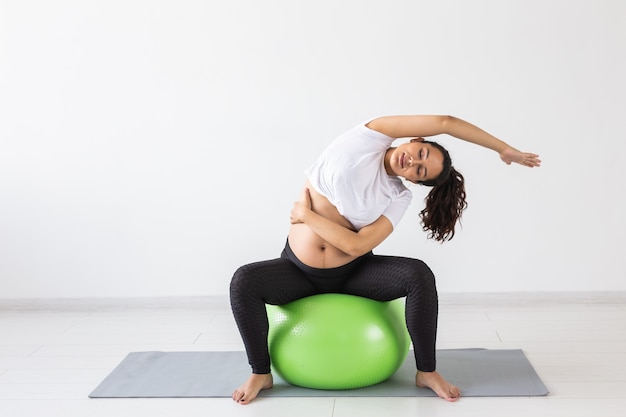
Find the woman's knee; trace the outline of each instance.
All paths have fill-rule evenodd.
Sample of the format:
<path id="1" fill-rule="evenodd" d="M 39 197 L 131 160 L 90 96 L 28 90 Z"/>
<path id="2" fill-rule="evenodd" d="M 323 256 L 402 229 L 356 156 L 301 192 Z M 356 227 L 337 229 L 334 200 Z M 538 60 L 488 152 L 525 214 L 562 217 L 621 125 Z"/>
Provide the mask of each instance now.
<path id="1" fill-rule="evenodd" d="M 435 275 L 431 269 L 426 263 L 421 260 L 417 259 L 412 259 L 411 266 L 411 276 L 413 281 L 422 289 L 427 288 L 431 288 L 436 289 L 436 284 Z"/>
<path id="2" fill-rule="evenodd" d="M 255 273 L 255 269 L 254 264 L 248 264 L 240 267 L 235 271 L 231 279 L 230 286 L 230 293 L 235 294 L 243 292 L 247 292 L 254 287 L 255 277 L 259 274 Z"/>
<path id="3" fill-rule="evenodd" d="M 271 260 L 257 262 L 244 265 L 238 268 L 234 273 L 231 279 L 230 288 L 231 295 L 256 296 L 271 297 L 273 293 L 279 291 L 284 288 L 286 283 L 293 281 L 293 267 L 288 260 L 278 258 Z"/>

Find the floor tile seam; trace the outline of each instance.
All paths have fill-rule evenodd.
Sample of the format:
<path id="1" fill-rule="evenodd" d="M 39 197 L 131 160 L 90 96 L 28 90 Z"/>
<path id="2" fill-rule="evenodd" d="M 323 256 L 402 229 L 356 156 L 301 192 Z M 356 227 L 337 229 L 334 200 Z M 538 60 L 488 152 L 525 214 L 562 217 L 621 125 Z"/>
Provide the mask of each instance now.
<path id="1" fill-rule="evenodd" d="M 549 394 L 545 396 L 530 397 L 529 400 L 534 401 L 557 402 L 571 403 L 574 402 L 584 402 L 582 403 L 591 402 L 597 402 L 601 404 L 608 400 L 623 402 L 626 401 L 626 398 L 622 397 L 615 397 L 611 396 L 607 397 L 575 396 L 561 396 L 557 394 Z"/>
<path id="2" fill-rule="evenodd" d="M 576 369 L 585 370 L 589 369 L 598 370 L 622 370 L 626 371 L 626 364 L 624 365 L 542 365 L 541 368 L 557 368 Z M 624 379 L 626 382 L 626 372 L 624 372 Z M 531 356 L 533 355 L 528 355 Z"/>
<path id="3" fill-rule="evenodd" d="M 620 323 L 626 321 L 626 315 L 623 317 L 617 317 L 613 316 L 609 317 L 571 318 L 559 318 L 555 319 L 535 318 L 513 318 L 509 319 L 497 318 L 492 318 L 486 321 L 481 321 L 468 319 L 462 321 L 475 321 L 481 323 L 522 323 L 535 324 L 539 323 L 547 325 L 558 323 L 569 323 L 567 324 L 578 323 L 589 324 L 601 322 L 602 323 Z"/>
<path id="4" fill-rule="evenodd" d="M 612 379 L 607 379 L 603 377 L 599 376 L 596 378 L 584 378 L 584 379 L 577 375 L 573 375 L 569 377 L 565 377 L 551 376 L 546 373 L 539 368 L 536 368 L 537 373 L 541 378 L 542 381 L 547 385 L 563 383 L 584 383 L 587 385 L 591 385 L 595 383 L 625 383 L 626 381 L 623 377 L 616 377 Z"/>
<path id="5" fill-rule="evenodd" d="M 79 343 L 63 343 L 62 339 L 61 341 L 52 340 L 45 343 L 45 345 L 50 346 L 67 346 L 71 345 L 76 346 L 112 346 L 119 345 L 119 342 L 115 343 L 104 343 L 101 341 L 87 341 Z M 194 345 L 193 341 L 198 337 L 194 334 L 193 336 L 188 336 L 189 340 L 183 341 L 172 342 L 160 341 L 157 339 L 149 339 L 145 342 L 140 341 L 134 343 L 157 344 L 167 344 L 190 345 Z"/>
<path id="6" fill-rule="evenodd" d="M 27 357 L 35 357 L 35 354 L 42 349 L 45 345 L 41 344 L 43 345 L 40 345 L 27 355 Z"/>
<path id="7" fill-rule="evenodd" d="M 60 385 L 65 386 L 80 386 L 85 387 L 94 385 L 94 382 L 4 382 L 0 381 L 0 386 L 14 386 L 18 385 L 23 386 L 56 386 Z M 100 380 L 95 383 L 97 385 L 102 381 Z M 0 396 L 2 393 L 0 390 Z"/>
<path id="8" fill-rule="evenodd" d="M 590 342 L 607 343 L 615 342 L 615 339 L 605 338 L 584 339 L 568 338 L 551 338 L 549 339 L 541 340 L 547 343 L 586 343 Z M 514 343 L 518 344 L 523 343 L 532 343 L 536 342 L 538 338 L 533 338 L 532 336 L 520 338 L 515 338 L 505 334 L 501 335 L 502 339 L 502 343 Z M 626 339 L 621 339 L 617 342 L 626 343 Z"/>
<path id="9" fill-rule="evenodd" d="M 12 365 L 9 363 L 4 366 L 0 369 L 6 371 L 42 371 L 46 372 L 61 371 L 75 371 L 86 370 L 90 371 L 97 370 L 105 370 L 110 369 L 111 364 L 109 363 L 101 365 L 78 364 L 75 366 L 41 366 L 41 364 L 35 364 L 36 366 L 22 366 Z M 117 361 L 119 357 L 109 357 L 106 359 L 112 363 Z"/>
<path id="10" fill-rule="evenodd" d="M 585 352 L 587 353 L 579 352 L 533 352 L 528 355 L 535 356 L 545 356 L 552 357 L 559 356 L 589 358 L 612 356 L 621 357 L 626 359 L 626 352 L 622 351 L 619 352 L 615 351 L 598 352 L 594 351 L 595 352 Z"/>

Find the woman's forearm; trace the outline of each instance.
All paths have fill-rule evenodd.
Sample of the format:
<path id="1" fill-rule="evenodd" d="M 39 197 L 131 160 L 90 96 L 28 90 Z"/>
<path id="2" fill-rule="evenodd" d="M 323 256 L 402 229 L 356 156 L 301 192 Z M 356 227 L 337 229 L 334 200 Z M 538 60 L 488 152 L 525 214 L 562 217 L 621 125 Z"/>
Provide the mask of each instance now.
<path id="1" fill-rule="evenodd" d="M 361 255 L 355 253 L 360 252 L 355 248 L 357 240 L 356 232 L 334 222 L 318 214 L 311 210 L 306 210 L 301 217 L 300 221 L 309 227 L 319 236 L 324 240 L 345 253 L 354 256 Z"/>
<path id="2" fill-rule="evenodd" d="M 370 251 L 380 244 L 385 238 L 391 234 L 393 227 L 390 221 L 383 216 L 373 223 L 356 232 L 334 222 L 318 214 L 311 210 L 302 210 L 297 222 L 306 224 L 319 236 L 333 246 L 351 256 L 360 256 Z"/>
<path id="3" fill-rule="evenodd" d="M 443 132 L 449 135 L 468 142 L 490 149 L 498 153 L 500 153 L 511 146 L 480 128 L 464 120 L 452 116 L 448 116 L 442 119 L 443 128 Z"/>
<path id="4" fill-rule="evenodd" d="M 537 167 L 541 165 L 541 161 L 538 155 L 533 153 L 523 152 L 515 148 L 478 127 L 466 121 L 451 116 L 447 116 L 443 121 L 444 129 L 444 133 L 460 139 L 492 150 L 498 153 L 501 160 L 508 164 L 514 163 L 529 167 Z"/>

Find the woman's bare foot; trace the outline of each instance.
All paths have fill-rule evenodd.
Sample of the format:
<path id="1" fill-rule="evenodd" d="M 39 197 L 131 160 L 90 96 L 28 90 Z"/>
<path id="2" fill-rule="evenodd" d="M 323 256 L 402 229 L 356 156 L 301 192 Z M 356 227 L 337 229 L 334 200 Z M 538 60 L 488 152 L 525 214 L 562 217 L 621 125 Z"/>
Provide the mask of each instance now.
<path id="1" fill-rule="evenodd" d="M 459 388 L 445 381 L 441 375 L 437 372 L 426 372 L 418 371 L 416 375 L 416 386 L 424 388 L 429 388 L 435 392 L 440 397 L 451 402 L 457 401 L 460 396 L 460 392 Z"/>
<path id="2" fill-rule="evenodd" d="M 262 390 L 272 388 L 273 384 L 273 378 L 271 374 L 252 374 L 244 384 L 234 391 L 232 396 L 233 400 L 243 405 L 248 404 L 257 397 L 258 393 Z"/>

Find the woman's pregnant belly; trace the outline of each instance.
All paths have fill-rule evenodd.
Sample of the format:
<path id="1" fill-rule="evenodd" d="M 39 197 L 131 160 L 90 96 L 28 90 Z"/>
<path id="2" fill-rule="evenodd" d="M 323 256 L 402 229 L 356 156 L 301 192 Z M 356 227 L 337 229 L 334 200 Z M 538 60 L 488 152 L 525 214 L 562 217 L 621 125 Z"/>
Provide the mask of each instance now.
<path id="1" fill-rule="evenodd" d="M 299 260 L 310 267 L 319 268 L 333 268 L 345 265 L 356 258 L 347 254 L 330 244 L 315 233 L 306 225 L 301 223 L 299 224 L 291 224 L 288 237 L 290 247 Z M 306 186 L 310 191 L 312 210 L 318 214 L 336 223 L 348 228 L 353 229 L 353 227 L 324 196 L 318 193 L 307 180 Z"/>

